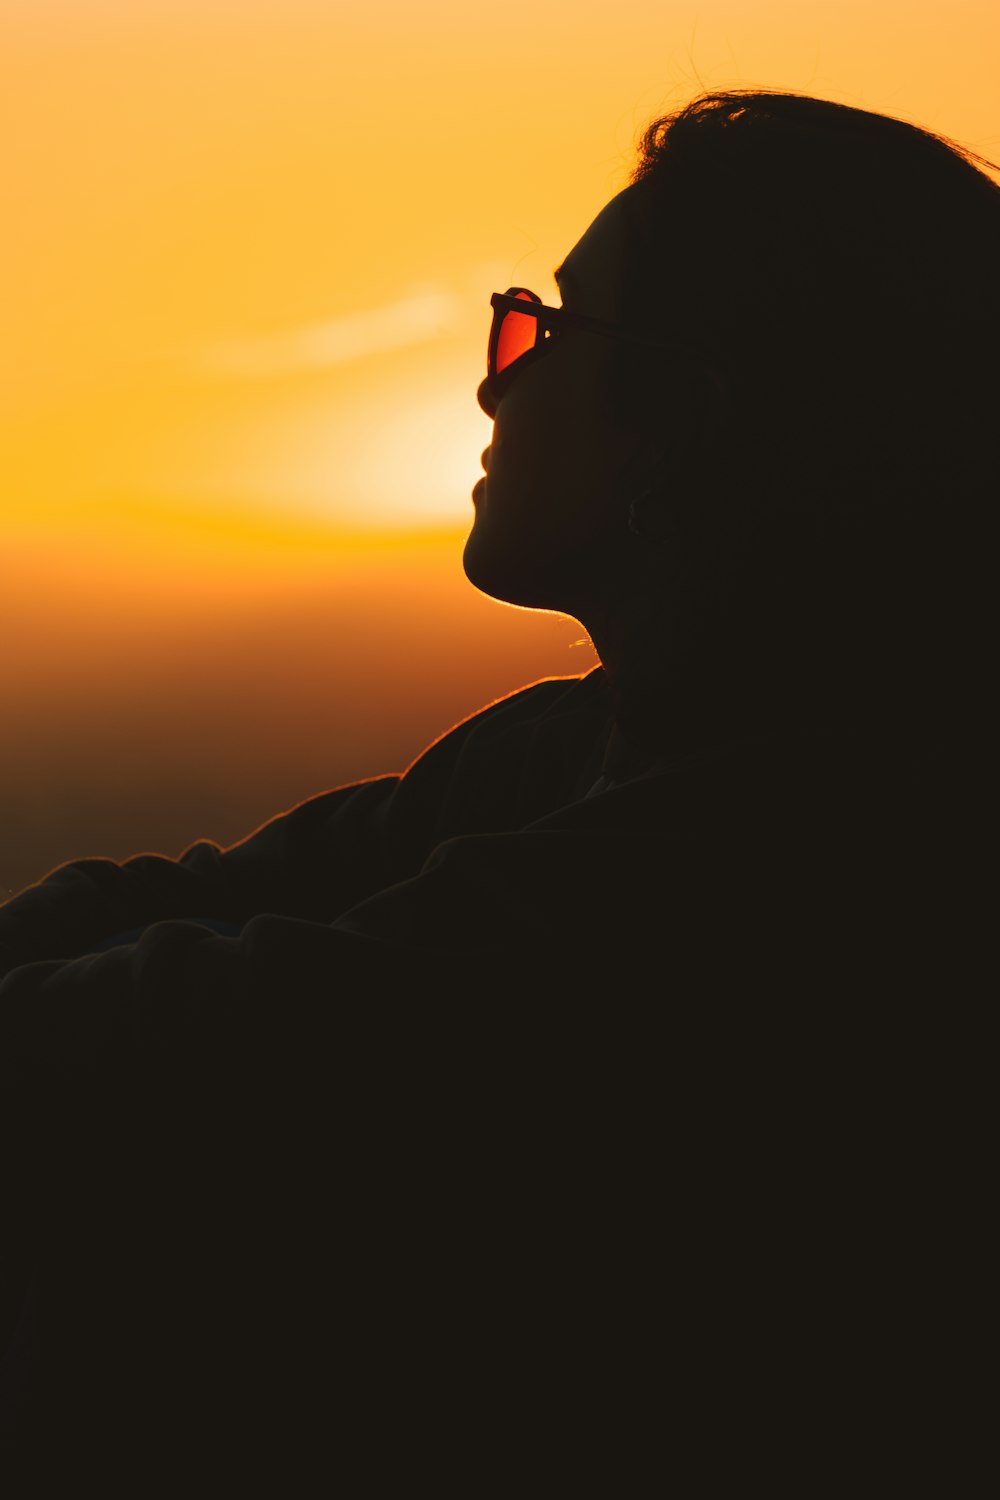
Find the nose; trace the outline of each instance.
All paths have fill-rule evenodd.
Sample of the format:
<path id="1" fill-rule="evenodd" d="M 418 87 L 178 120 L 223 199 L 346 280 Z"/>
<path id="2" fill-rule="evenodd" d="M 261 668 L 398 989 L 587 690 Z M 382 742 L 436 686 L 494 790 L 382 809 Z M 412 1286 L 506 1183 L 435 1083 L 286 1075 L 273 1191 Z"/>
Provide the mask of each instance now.
<path id="1" fill-rule="evenodd" d="M 477 401 L 482 411 L 492 420 L 495 416 L 498 403 L 489 388 L 488 380 L 484 379 L 477 391 Z"/>

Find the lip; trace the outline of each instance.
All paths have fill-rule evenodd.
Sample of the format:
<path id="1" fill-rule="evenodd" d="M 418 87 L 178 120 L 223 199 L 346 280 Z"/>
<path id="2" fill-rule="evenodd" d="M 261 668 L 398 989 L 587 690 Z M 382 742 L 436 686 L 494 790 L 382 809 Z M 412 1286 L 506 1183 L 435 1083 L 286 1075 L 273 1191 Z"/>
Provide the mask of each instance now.
<path id="1" fill-rule="evenodd" d="M 484 490 L 486 486 L 486 479 L 484 475 L 475 485 L 472 490 L 472 495 L 473 501 L 477 501 Z"/>

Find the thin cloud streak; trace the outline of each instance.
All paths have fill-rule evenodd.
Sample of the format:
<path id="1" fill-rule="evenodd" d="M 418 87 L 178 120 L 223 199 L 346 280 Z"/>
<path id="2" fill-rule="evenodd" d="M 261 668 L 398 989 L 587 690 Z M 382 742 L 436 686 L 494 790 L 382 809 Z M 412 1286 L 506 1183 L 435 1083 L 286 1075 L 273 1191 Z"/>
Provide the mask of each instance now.
<path id="1" fill-rule="evenodd" d="M 427 284 L 414 289 L 408 296 L 388 304 L 276 334 L 224 341 L 207 350 L 203 362 L 216 372 L 247 377 L 269 377 L 328 369 L 359 359 L 449 337 L 458 331 L 463 323 L 464 300 L 455 292 L 441 285 Z"/>

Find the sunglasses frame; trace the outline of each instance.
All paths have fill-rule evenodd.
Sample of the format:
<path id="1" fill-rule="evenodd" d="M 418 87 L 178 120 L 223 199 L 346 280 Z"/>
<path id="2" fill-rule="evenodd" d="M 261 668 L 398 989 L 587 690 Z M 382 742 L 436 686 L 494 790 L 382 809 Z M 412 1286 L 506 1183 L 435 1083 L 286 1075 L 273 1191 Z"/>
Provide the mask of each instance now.
<path id="1" fill-rule="evenodd" d="M 538 295 L 526 288 L 512 287 L 505 293 L 494 292 L 490 298 L 493 316 L 488 347 L 487 370 L 487 386 L 494 398 L 499 400 L 518 373 L 550 350 L 553 339 L 567 328 L 576 328 L 590 331 L 615 340 L 662 351 L 684 349 L 690 346 L 648 339 L 608 321 L 580 314 L 566 308 L 546 305 Z M 496 370 L 501 327 L 505 317 L 513 311 L 536 317 L 541 336 L 536 336 L 536 343 L 513 361 L 502 371 Z"/>

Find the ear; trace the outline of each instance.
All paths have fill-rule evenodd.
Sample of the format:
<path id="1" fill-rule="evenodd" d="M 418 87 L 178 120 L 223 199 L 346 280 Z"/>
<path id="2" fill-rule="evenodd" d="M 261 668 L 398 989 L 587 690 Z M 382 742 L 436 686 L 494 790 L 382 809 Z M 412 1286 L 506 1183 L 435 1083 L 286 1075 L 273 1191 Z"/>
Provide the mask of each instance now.
<path id="1" fill-rule="evenodd" d="M 675 495 L 702 488 L 711 475 L 724 464 L 731 434 L 729 385 L 722 370 L 708 364 L 687 362 L 663 382 L 657 392 L 656 404 L 631 428 L 629 452 L 618 475 L 618 484 L 626 509 L 634 502 L 639 505 L 659 493 Z"/>
<path id="2" fill-rule="evenodd" d="M 668 482 L 670 456 L 667 447 L 658 440 L 642 440 L 621 466 L 617 476 L 616 488 L 622 508 L 626 510 L 644 500 L 652 493 Z"/>
<path id="3" fill-rule="evenodd" d="M 676 489 L 697 454 L 699 434 L 689 430 L 671 437 L 647 438 L 639 443 L 622 468 L 618 479 L 627 502 L 641 501 L 658 492 Z"/>

